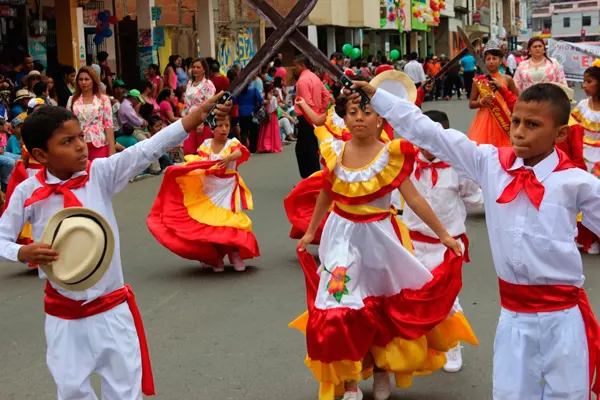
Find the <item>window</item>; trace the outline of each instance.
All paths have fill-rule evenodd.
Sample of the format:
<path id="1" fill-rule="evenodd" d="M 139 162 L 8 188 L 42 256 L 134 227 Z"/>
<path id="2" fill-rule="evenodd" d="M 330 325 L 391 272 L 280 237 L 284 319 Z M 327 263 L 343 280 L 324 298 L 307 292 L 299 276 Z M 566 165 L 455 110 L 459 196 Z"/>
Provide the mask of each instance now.
<path id="1" fill-rule="evenodd" d="M 570 26 L 570 19 L 569 17 L 565 17 L 563 20 L 563 27 L 565 28 L 569 28 Z"/>
<path id="2" fill-rule="evenodd" d="M 543 29 L 551 29 L 552 27 L 552 21 L 550 20 L 543 20 Z"/>
<path id="3" fill-rule="evenodd" d="M 582 26 L 591 26 L 591 16 L 583 16 L 582 19 Z"/>

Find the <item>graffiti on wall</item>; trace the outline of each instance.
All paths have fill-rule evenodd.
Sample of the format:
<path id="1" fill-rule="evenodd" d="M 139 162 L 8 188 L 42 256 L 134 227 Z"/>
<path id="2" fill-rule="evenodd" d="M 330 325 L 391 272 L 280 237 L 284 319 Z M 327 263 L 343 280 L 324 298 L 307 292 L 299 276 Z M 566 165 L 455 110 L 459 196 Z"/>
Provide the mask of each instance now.
<path id="1" fill-rule="evenodd" d="M 220 64 L 222 69 L 226 71 L 228 69 L 234 64 L 238 63 L 245 67 L 256 52 L 256 47 L 253 32 L 251 28 L 245 28 L 237 31 L 235 36 L 223 34 L 217 39 L 217 59 Z"/>

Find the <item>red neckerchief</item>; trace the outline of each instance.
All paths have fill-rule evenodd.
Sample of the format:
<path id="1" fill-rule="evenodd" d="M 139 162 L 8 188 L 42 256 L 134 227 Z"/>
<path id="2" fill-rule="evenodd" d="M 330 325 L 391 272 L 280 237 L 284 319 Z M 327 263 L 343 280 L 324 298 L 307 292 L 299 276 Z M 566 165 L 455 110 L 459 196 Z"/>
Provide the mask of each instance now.
<path id="1" fill-rule="evenodd" d="M 537 179 L 532 169 L 527 169 L 523 166 L 514 170 L 509 170 L 513 165 L 517 157 L 512 147 L 503 147 L 498 149 L 499 160 L 502 167 L 506 172 L 514 178 L 506 187 L 499 198 L 497 199 L 497 203 L 508 203 L 514 200 L 520 191 L 524 190 L 534 206 L 539 210 L 545 191 L 543 184 Z M 553 172 L 556 172 L 572 168 L 576 168 L 567 155 L 563 151 L 556 149 L 559 161 Z"/>
<path id="2" fill-rule="evenodd" d="M 64 197 L 64 208 L 75 207 L 81 207 L 82 203 L 77 198 L 72 191 L 73 190 L 84 186 L 89 181 L 89 173 L 91 162 L 88 162 L 88 165 L 86 169 L 86 174 L 68 180 L 61 184 L 49 184 L 46 182 L 47 176 L 47 171 L 46 167 L 42 168 L 35 176 L 42 186 L 34 191 L 30 197 L 24 202 L 24 207 L 26 207 L 49 197 L 54 194 L 62 194 Z"/>
<path id="3" fill-rule="evenodd" d="M 431 162 L 420 159 L 420 157 L 416 157 L 417 165 L 415 169 L 415 179 L 420 180 L 422 170 L 429 168 L 431 169 L 432 177 L 432 187 L 436 186 L 438 179 L 438 173 L 437 169 L 441 169 L 450 168 L 451 166 L 443 161 Z"/>

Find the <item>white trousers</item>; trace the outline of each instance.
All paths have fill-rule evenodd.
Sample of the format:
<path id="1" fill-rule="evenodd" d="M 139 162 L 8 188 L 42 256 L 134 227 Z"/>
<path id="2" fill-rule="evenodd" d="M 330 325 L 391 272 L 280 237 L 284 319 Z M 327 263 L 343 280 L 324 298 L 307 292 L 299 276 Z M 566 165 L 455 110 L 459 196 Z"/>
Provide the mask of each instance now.
<path id="1" fill-rule="evenodd" d="M 142 376 L 141 356 L 139 342 L 132 315 L 126 302 L 110 310 L 84 319 L 70 320 L 62 319 L 46 314 L 45 330 L 47 343 L 47 364 L 57 386 L 58 400 L 98 400 L 90 382 L 90 375 L 95 372 L 101 376 L 102 400 L 142 400 L 141 382 Z"/>
<path id="2" fill-rule="evenodd" d="M 445 253 L 447 249 L 444 245 L 440 243 L 434 244 L 416 241 L 412 241 L 414 250 L 415 257 L 430 271 L 432 271 L 441 264 L 444 260 Z M 458 296 L 455 300 L 450 316 L 456 312 L 462 312 L 463 310 L 459 302 Z M 457 240 L 461 245 L 463 252 L 465 251 L 464 244 L 460 238 Z"/>
<path id="3" fill-rule="evenodd" d="M 493 389 L 493 400 L 556 400 L 560 399 L 577 400 L 589 400 L 589 368 L 587 342 L 583 320 L 579 308 L 575 307 L 570 309 L 553 312 L 529 313 L 515 313 L 502 308 L 494 344 Z"/>

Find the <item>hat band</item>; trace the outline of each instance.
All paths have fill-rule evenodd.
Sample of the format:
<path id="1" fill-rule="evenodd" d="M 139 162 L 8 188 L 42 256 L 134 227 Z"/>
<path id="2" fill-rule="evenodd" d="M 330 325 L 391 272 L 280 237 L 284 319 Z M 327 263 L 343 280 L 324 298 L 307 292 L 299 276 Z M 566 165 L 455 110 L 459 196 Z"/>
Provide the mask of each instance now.
<path id="1" fill-rule="evenodd" d="M 106 231 L 104 227 L 100 221 L 96 218 L 92 216 L 84 214 L 74 214 L 68 218 L 76 217 L 80 217 L 87 218 L 92 220 L 102 227 L 102 231 L 104 236 L 104 245 L 101 256 L 97 264 L 91 272 L 81 280 L 74 282 L 63 282 L 63 284 L 68 285 L 76 285 L 83 282 L 91 277 L 99 269 L 102 264 L 105 255 L 107 250 L 107 238 Z M 55 230 L 52 240 L 52 245 L 56 237 L 64 220 L 60 222 Z"/>

